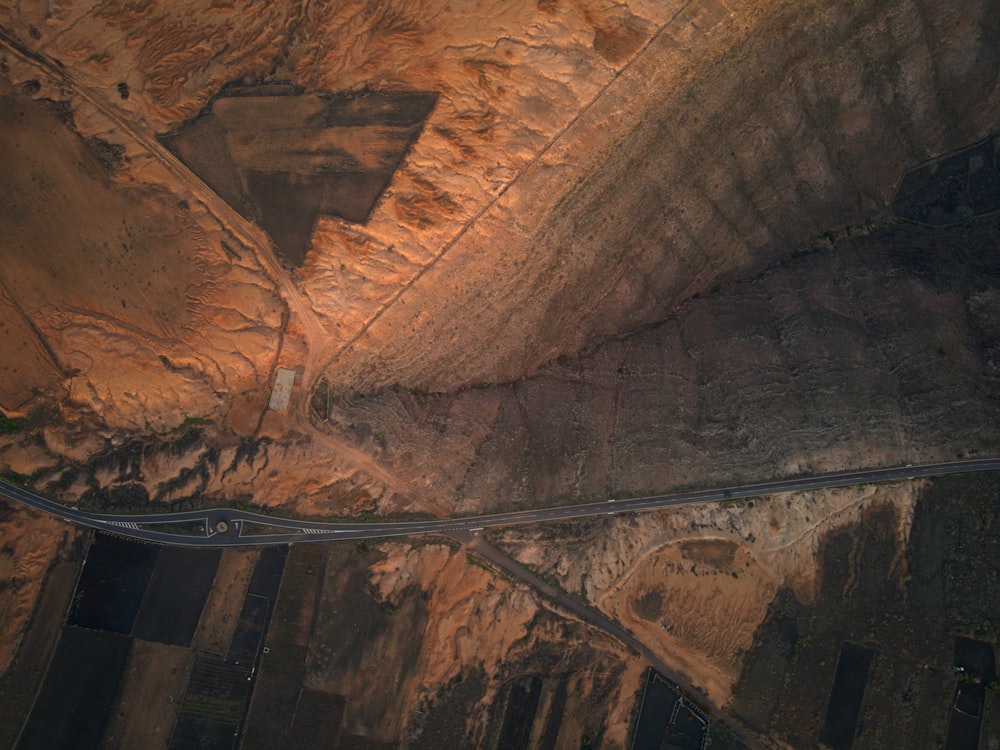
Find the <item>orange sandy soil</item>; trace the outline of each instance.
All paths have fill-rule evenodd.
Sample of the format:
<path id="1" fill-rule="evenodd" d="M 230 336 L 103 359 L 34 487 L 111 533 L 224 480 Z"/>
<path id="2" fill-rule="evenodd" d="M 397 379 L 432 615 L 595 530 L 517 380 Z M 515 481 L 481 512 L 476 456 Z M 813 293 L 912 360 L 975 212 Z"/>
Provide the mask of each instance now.
<path id="1" fill-rule="evenodd" d="M 136 174 L 109 167 L 98 148 L 67 125 L 68 110 L 50 102 L 30 98 L 0 79 L 0 146 L 7 157 L 5 177 L 0 187 L 0 226 L 4 227 L 0 250 L 4 266 L 0 312 L 15 346 L 4 353 L 5 368 L 20 367 L 18 380 L 0 390 L 5 410 L 24 408 L 28 391 L 58 402 L 69 421 L 92 413 L 113 429 L 166 431 L 190 416 L 219 416 L 222 392 L 233 398 L 257 390 L 266 379 L 276 355 L 282 319 L 281 304 L 249 254 L 239 255 L 240 246 L 200 210 L 165 186 L 168 175 L 155 165 Z"/>
<path id="2" fill-rule="evenodd" d="M 75 528 L 48 516 L 0 500 L 0 672 L 6 671 L 10 665 L 32 616 L 46 573 L 53 562 L 60 557 L 80 532 Z"/>
<path id="3" fill-rule="evenodd" d="M 365 554 L 376 557 L 369 563 L 348 551 L 331 552 L 322 602 L 318 611 L 305 684 L 324 693 L 349 696 L 343 731 L 387 742 L 418 738 L 425 718 L 446 715 L 446 722 L 460 722 L 470 747 L 483 742 L 499 694 L 510 679 L 535 674 L 545 679 L 567 674 L 567 698 L 558 747 L 579 747 L 581 736 L 603 724 L 610 747 L 624 747 L 633 696 L 639 685 L 643 664 L 612 639 L 554 611 L 530 589 L 471 562 L 464 548 L 430 541 L 426 543 L 388 542 Z M 477 674 L 484 675 L 483 696 L 453 716 L 447 702 L 448 686 Z M 367 606 L 352 597 L 374 597 L 382 611 L 359 621 L 367 632 L 335 632 L 329 627 L 344 615 L 336 611 L 344 607 Z M 369 593 L 362 595 L 351 581 L 356 565 L 363 565 Z M 543 693 L 550 701 L 552 685 Z"/>
<path id="4" fill-rule="evenodd" d="M 712 1 L 697 3 L 521 2 L 465 6 L 436 2 L 407 6 L 356 1 L 332 5 L 171 3 L 69 3 L 50 7 L 11 1 L 0 6 L 0 24 L 50 64 L 8 53 L 6 91 L 28 101 L 14 109 L 38 125 L 41 100 L 60 102 L 82 139 L 44 122 L 23 137 L 44 181 L 13 186 L 12 195 L 63 215 L 105 253 L 94 262 L 34 211 L 6 251 L 19 264 L 17 242 L 44 254 L 47 265 L 89 293 L 74 301 L 66 279 L 5 289 L 71 374 L 66 385 L 75 403 L 119 427 L 169 429 L 188 415 L 229 414 L 234 431 L 254 430 L 276 362 L 303 367 L 301 385 L 308 392 L 324 373 L 340 394 L 400 384 L 425 391 L 513 380 L 602 339 L 660 319 L 690 296 L 789 256 L 832 227 L 856 226 L 885 210 L 901 170 L 921 159 L 971 141 L 991 130 L 1000 106 L 1000 87 L 981 71 L 992 54 L 988 2 L 926 12 L 924 0 L 857 0 L 844 4 Z M 307 264 L 292 274 L 280 266 L 267 239 L 196 181 L 154 140 L 199 112 L 227 81 L 287 79 L 309 90 L 415 90 L 439 92 L 439 105 L 366 226 L 321 219 Z M 120 167 L 102 167 L 95 138 L 121 150 Z M 62 184 L 90 199 L 58 204 Z"/>
<path id="5" fill-rule="evenodd" d="M 188 452 L 152 451 L 139 460 L 144 483 L 165 502 L 196 493 L 285 505 L 301 512 L 450 512 L 449 482 L 410 494 L 416 476 L 397 473 L 378 448 L 361 447 L 307 422 L 308 391 L 324 375 L 338 396 L 399 385 L 427 391 L 454 390 L 516 379 L 607 337 L 662 319 L 682 301 L 810 246 L 812 237 L 884 213 L 901 170 L 931 155 L 973 141 L 995 127 L 1000 90 L 982 62 L 993 58 L 990 2 L 931 8 L 925 0 L 810 2 L 609 3 L 605 2 L 421 3 L 175 3 L 0 3 L 0 25 L 55 63 L 50 69 L 7 51 L 0 91 L 0 147 L 11 160 L 2 185 L 0 321 L 22 364 L 4 359 L 0 405 L 25 415 L 33 404 L 57 404 L 60 412 L 40 435 L 5 438 L 0 453 L 5 468 L 47 480 L 138 433 L 179 441 L 186 417 L 211 417 L 217 444 Z M 789 584 L 804 601 L 814 592 L 816 539 L 877 499 L 890 499 L 909 519 L 913 489 L 880 486 L 783 498 L 573 524 L 562 536 L 550 529 L 509 530 L 499 536 L 519 558 L 620 619 L 720 703 L 727 701 L 741 658 L 777 587 Z M 366 227 L 321 219 L 305 266 L 293 273 L 279 265 L 267 240 L 158 150 L 155 138 L 195 115 L 226 81 L 284 77 L 311 90 L 414 89 L 440 92 L 438 106 Z M 364 641 L 367 664 L 384 664 L 383 680 L 363 672 L 311 676 L 318 688 L 349 695 L 365 707 L 352 728 L 392 740 L 400 735 L 406 710 L 465 670 L 482 667 L 490 678 L 479 721 L 500 687 L 502 666 L 573 631 L 529 591 L 476 566 L 448 546 L 390 543 L 365 576 L 384 606 L 417 608 L 406 592 L 418 591 L 427 601 L 424 632 L 411 633 L 404 617 Z M 1 518 L 0 668 L 8 664 L 34 604 L 43 572 L 75 532 L 18 510 Z M 228 555 L 198 638 L 208 648 L 224 642 L 250 561 Z M 290 413 L 261 415 L 276 365 L 302 368 Z M 399 645 L 417 638 L 420 652 L 393 699 L 381 693 L 400 661 Z M 610 735 L 624 743 L 623 708 L 635 688 L 622 678 Z M 636 678 L 636 662 L 583 629 L 607 658 Z M 132 481 L 112 462 L 93 469 L 102 487 Z M 248 459 L 238 438 L 252 434 L 279 439 Z M 480 433 L 491 412 L 473 406 L 463 424 Z M 218 466 L 198 488 L 196 471 L 214 449 Z M 72 502 L 88 489 L 82 474 L 60 494 Z M 824 465 L 844 462 L 837 448 L 818 447 Z"/>
<path id="6" fill-rule="evenodd" d="M 646 644 L 720 705 L 727 705 L 745 653 L 779 586 L 789 586 L 803 603 L 811 602 L 817 582 L 817 544 L 824 534 L 840 526 L 857 522 L 865 508 L 888 502 L 896 507 L 900 516 L 899 539 L 906 541 L 918 487 L 900 484 L 778 496 L 734 504 L 681 508 L 671 512 L 604 518 L 575 527 L 506 529 L 495 533 L 499 545 L 542 574 L 555 576 L 565 590 L 581 595 L 634 632 Z"/>
<path id="7" fill-rule="evenodd" d="M 777 1 L 676 3 L 537 2 L 398 5 L 355 1 L 333 5 L 164 2 L 128 3 L 0 4 L 0 23 L 31 55 L 6 49 L 1 137 L 14 167 L 2 187 L 3 315 L 25 358 L 24 382 L 10 386 L 9 407 L 37 387 L 71 434 L 85 416 L 106 425 L 105 441 L 75 443 L 98 451 L 127 432 L 173 436 L 189 416 L 211 418 L 222 450 L 249 434 L 281 440 L 265 465 L 227 467 L 199 491 L 311 511 L 349 512 L 390 510 L 441 514 L 455 507 L 446 482 L 395 471 L 376 447 L 360 446 L 308 420 L 311 387 L 325 377 L 338 397 L 398 386 L 433 392 L 511 381 L 605 339 L 664 318 L 685 300 L 808 248 L 822 233 L 883 217 L 902 169 L 988 133 L 1000 108 L 1000 88 L 981 63 L 993 56 L 989 3 L 926 10 L 927 0 L 857 0 L 837 5 Z M 281 266 L 268 239 L 189 174 L 155 139 L 196 115 L 227 81 L 289 80 L 311 91 L 414 90 L 438 92 L 438 104 L 381 202 L 364 227 L 326 218 L 317 223 L 308 262 L 295 272 Z M 262 413 L 277 365 L 299 368 L 299 378 L 289 414 Z M 176 475 L 151 473 L 150 492 L 170 501 L 191 489 L 167 486 Z M 73 444 L 52 427 L 50 447 Z M 423 480 L 428 491 L 407 491 Z"/>

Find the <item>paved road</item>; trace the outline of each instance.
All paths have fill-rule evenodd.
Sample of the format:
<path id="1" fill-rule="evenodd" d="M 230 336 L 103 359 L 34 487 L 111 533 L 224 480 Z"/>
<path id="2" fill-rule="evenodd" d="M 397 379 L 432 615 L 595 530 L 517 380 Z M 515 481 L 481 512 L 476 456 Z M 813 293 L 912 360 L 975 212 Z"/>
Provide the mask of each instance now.
<path id="1" fill-rule="evenodd" d="M 55 502 L 0 479 L 0 494 L 70 522 L 147 542 L 185 546 L 247 546 L 340 540 L 356 540 L 421 534 L 476 531 L 482 528 L 578 519 L 592 516 L 655 510 L 671 507 L 820 489 L 974 472 L 1000 471 L 1000 457 L 973 460 L 848 472 L 673 494 L 468 517 L 419 521 L 398 521 L 371 523 L 323 523 L 284 518 L 228 508 L 140 515 L 106 514 L 85 511 Z"/>
<path id="2" fill-rule="evenodd" d="M 611 635 L 645 659 L 650 665 L 682 690 L 688 699 L 697 696 L 696 707 L 709 718 L 723 724 L 751 750 L 757 750 L 762 747 L 760 742 L 735 716 L 724 712 L 714 704 L 682 674 L 670 666 L 621 624 L 609 618 L 595 608 L 576 600 L 560 589 L 550 585 L 509 556 L 492 546 L 481 537 L 477 537 L 469 543 L 473 552 L 514 577 L 532 586 L 567 611 L 584 621 Z"/>

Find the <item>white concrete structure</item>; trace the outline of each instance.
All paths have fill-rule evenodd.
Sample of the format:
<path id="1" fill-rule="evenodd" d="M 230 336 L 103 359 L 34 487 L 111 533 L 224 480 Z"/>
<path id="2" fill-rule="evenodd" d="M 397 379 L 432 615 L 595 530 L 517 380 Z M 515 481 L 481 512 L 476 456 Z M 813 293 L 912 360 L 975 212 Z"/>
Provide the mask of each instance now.
<path id="1" fill-rule="evenodd" d="M 292 389 L 295 381 L 296 373 L 293 369 L 278 368 L 274 385 L 269 403 L 269 408 L 276 411 L 283 412 L 287 410 Z"/>

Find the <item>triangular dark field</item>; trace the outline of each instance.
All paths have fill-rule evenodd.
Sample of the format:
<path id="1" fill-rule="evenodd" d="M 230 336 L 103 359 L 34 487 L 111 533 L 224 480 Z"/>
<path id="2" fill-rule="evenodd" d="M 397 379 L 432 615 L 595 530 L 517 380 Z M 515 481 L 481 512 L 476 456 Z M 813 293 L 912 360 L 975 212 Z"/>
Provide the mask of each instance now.
<path id="1" fill-rule="evenodd" d="M 346 95 L 323 93 L 296 94 L 290 87 L 262 86 L 223 90 L 200 116 L 162 138 L 163 143 L 210 187 L 246 218 L 257 222 L 269 234 L 288 262 L 301 266 L 309 247 L 316 216 L 323 214 L 358 223 L 365 222 L 432 111 L 438 95 L 432 92 L 368 92 Z"/>

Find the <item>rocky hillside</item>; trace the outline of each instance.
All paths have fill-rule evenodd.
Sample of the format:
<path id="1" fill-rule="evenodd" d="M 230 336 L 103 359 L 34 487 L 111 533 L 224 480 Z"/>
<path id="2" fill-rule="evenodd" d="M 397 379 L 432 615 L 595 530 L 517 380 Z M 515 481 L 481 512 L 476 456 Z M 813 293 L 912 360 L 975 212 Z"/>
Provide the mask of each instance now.
<path id="1" fill-rule="evenodd" d="M 535 161 L 527 165 L 483 215 L 464 227 L 438 263 L 406 286 L 396 301 L 335 359 L 327 374 L 337 390 L 366 390 L 393 384 L 434 391 L 516 379 L 540 365 L 600 339 L 660 319 L 695 292 L 706 292 L 722 281 L 750 274 L 809 245 L 819 235 L 882 214 L 905 167 L 966 144 L 997 128 L 1000 96 L 990 4 L 962 3 L 947 9 L 904 0 L 900 2 L 798 3 L 727 7 L 712 3 L 692 4 L 655 34 L 632 63 Z"/>
<path id="2" fill-rule="evenodd" d="M 989 2 L 933 11 L 916 0 L 859 0 L 845 5 L 698 3 L 676 8 L 507 3 L 470 14 L 430 5 L 407 11 L 378 6 L 242 8 L 192 10 L 161 3 L 139 13 L 130 5 L 6 7 L 4 137 L 18 166 L 6 179 L 4 308 L 14 345 L 8 351 L 5 409 L 43 414 L 45 460 L 34 443 L 6 450 L 8 468 L 28 476 L 34 459 L 70 498 L 126 485 L 118 499 L 251 498 L 316 512 L 358 509 L 451 512 L 658 491 L 678 486 L 989 450 L 996 441 L 996 219 L 939 229 L 891 223 L 890 205 L 904 171 L 995 129 L 1000 101 Z M 434 108 L 366 225 L 321 217 L 301 269 L 283 268 L 269 239 L 202 185 L 155 139 L 193 117 L 228 81 L 290 80 L 299 90 L 435 92 Z M 266 399 L 276 365 L 299 371 L 290 415 L 266 414 Z M 997 171 L 987 149 L 975 157 L 981 175 Z M 945 206 L 943 215 L 971 220 L 978 209 Z"/>
<path id="3" fill-rule="evenodd" d="M 329 424 L 366 446 L 428 495 L 451 499 L 447 506 L 458 512 L 659 492 L 686 485 L 703 486 L 841 468 L 950 458 L 995 450 L 1000 406 L 997 310 L 1000 296 L 996 218 L 945 231 L 895 224 L 785 262 L 752 279 L 725 285 L 686 303 L 665 322 L 601 344 L 583 357 L 561 361 L 513 384 L 434 395 L 399 389 L 329 400 Z"/>
<path id="4" fill-rule="evenodd" d="M 228 428 L 245 434 L 257 428 L 275 358 L 304 369 L 306 390 L 323 375 L 337 393 L 370 392 L 394 385 L 434 392 L 512 381 L 614 335 L 662 320 L 692 295 L 755 273 L 807 246 L 817 237 L 883 215 L 903 169 L 987 135 L 997 124 L 1000 94 L 992 3 L 970 0 L 944 9 L 919 0 L 857 0 L 839 5 L 782 2 L 651 4 L 563 2 L 396 7 L 393 3 L 184 5 L 5 3 L 0 10 L 8 88 L 33 101 L 56 100 L 74 129 L 112 165 L 115 198 L 102 199 L 90 244 L 105 248 L 108 265 L 82 265 L 88 295 L 38 324 L 40 343 L 22 329 L 34 378 L 17 393 L 68 387 L 73 403 L 116 426 L 168 428 L 188 415 L 229 414 Z M 271 81 L 315 91 L 426 91 L 439 96 L 426 124 L 367 224 L 322 217 L 315 225 L 306 264 L 292 275 L 283 269 L 266 237 L 204 188 L 154 140 L 194 117 L 227 83 Z M 181 253 L 159 271 L 131 265 L 118 228 L 122 220 L 156 236 L 171 235 L 168 251 L 150 247 L 149 255 Z M 45 243 L 58 265 L 78 251 L 73 234 L 22 211 L 26 236 L 54 235 Z M 46 180 L 9 189 L 51 206 L 53 185 L 74 179 L 87 160 L 66 155 Z M 126 286 L 137 278 L 156 282 L 156 296 L 120 295 L 115 306 L 96 285 Z M 41 310 L 17 299 L 18 315 L 37 325 Z M 43 290 L 48 301 L 70 297 L 65 280 Z M 133 317 L 162 317 L 164 332 L 137 325 Z M 136 368 L 104 365 L 135 354 Z M 246 305 L 244 290 L 263 298 Z M 247 335 L 218 337 L 219 328 Z"/>

